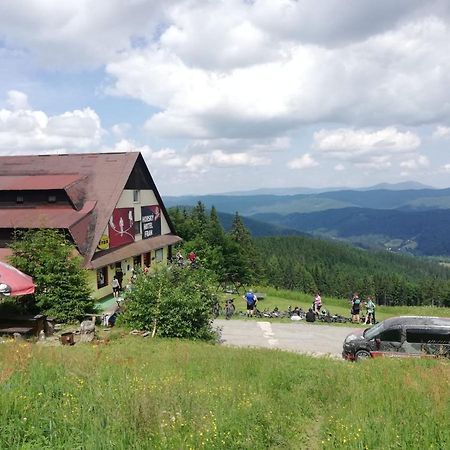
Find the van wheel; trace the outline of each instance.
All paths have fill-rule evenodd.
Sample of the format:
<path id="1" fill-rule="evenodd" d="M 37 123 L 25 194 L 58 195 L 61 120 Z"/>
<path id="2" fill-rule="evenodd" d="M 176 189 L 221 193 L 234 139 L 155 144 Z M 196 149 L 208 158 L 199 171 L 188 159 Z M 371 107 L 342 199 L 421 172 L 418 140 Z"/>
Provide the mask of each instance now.
<path id="1" fill-rule="evenodd" d="M 355 354 L 356 360 L 363 360 L 369 358 L 370 358 L 370 353 L 365 350 L 360 350 Z"/>

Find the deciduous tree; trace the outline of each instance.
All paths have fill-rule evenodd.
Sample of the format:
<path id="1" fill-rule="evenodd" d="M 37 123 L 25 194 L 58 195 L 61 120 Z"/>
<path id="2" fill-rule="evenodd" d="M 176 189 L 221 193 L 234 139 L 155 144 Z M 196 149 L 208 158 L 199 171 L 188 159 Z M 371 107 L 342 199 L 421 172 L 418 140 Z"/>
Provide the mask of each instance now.
<path id="1" fill-rule="evenodd" d="M 41 229 L 18 232 L 11 247 L 13 251 L 10 261 L 15 267 L 32 276 L 36 285 L 35 298 L 36 304 L 42 313 L 56 317 L 60 321 L 69 322 L 82 319 L 85 314 L 93 311 L 93 301 L 88 281 L 88 271 L 82 268 L 81 258 L 76 255 L 76 249 L 65 237 L 60 231 L 48 229 Z"/>

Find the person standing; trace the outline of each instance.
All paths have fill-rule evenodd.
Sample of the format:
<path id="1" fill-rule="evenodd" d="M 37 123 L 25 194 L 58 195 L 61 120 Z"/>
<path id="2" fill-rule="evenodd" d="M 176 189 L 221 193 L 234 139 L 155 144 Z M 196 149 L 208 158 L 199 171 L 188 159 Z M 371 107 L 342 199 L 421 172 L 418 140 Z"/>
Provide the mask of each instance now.
<path id="1" fill-rule="evenodd" d="M 257 297 L 256 296 L 251 289 L 242 297 L 246 300 L 247 308 L 247 317 L 253 317 L 257 301 Z"/>
<path id="2" fill-rule="evenodd" d="M 176 261 L 178 266 L 183 266 L 184 264 L 184 258 L 181 252 L 182 251 L 177 251 L 176 256 Z"/>
<path id="3" fill-rule="evenodd" d="M 314 313 L 315 311 L 316 315 L 319 315 L 321 307 L 322 307 L 322 301 L 321 296 L 319 291 L 318 291 L 315 296 L 314 301 Z"/>
<path id="4" fill-rule="evenodd" d="M 119 297 L 120 285 L 119 281 L 116 276 L 114 276 L 112 282 L 113 296 L 115 297 Z"/>
<path id="5" fill-rule="evenodd" d="M 373 300 L 373 296 L 369 296 L 366 305 L 367 314 L 366 317 L 365 324 L 375 324 L 375 308 L 376 306 Z"/>
<path id="6" fill-rule="evenodd" d="M 359 293 L 355 292 L 353 295 L 352 300 L 352 306 L 351 310 L 352 320 L 353 323 L 359 323 L 360 321 L 360 311 L 361 301 L 359 297 Z"/>
<path id="7" fill-rule="evenodd" d="M 118 280 L 119 285 L 119 289 L 122 289 L 123 273 L 122 269 L 123 268 L 120 267 L 116 268 L 115 278 Z"/>

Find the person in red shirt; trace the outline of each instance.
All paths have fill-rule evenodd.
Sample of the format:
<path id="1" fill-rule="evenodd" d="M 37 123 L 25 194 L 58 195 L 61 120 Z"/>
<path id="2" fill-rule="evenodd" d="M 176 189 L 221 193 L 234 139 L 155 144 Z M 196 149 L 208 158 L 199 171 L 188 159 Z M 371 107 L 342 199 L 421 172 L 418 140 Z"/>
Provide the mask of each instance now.
<path id="1" fill-rule="evenodd" d="M 191 251 L 188 256 L 188 258 L 190 262 L 190 263 L 194 263 L 196 260 L 196 255 L 194 251 Z"/>

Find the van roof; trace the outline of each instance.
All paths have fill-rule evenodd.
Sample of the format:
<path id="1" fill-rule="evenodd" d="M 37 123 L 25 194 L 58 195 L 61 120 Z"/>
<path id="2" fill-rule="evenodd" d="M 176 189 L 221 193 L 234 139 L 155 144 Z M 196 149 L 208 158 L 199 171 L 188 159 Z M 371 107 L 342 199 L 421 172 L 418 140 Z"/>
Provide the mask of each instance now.
<path id="1" fill-rule="evenodd" d="M 390 318 L 385 320 L 386 325 L 392 326 L 399 325 L 414 325 L 421 326 L 444 327 L 450 327 L 450 318 L 446 317 L 419 316 L 418 316 L 402 316 Z"/>

